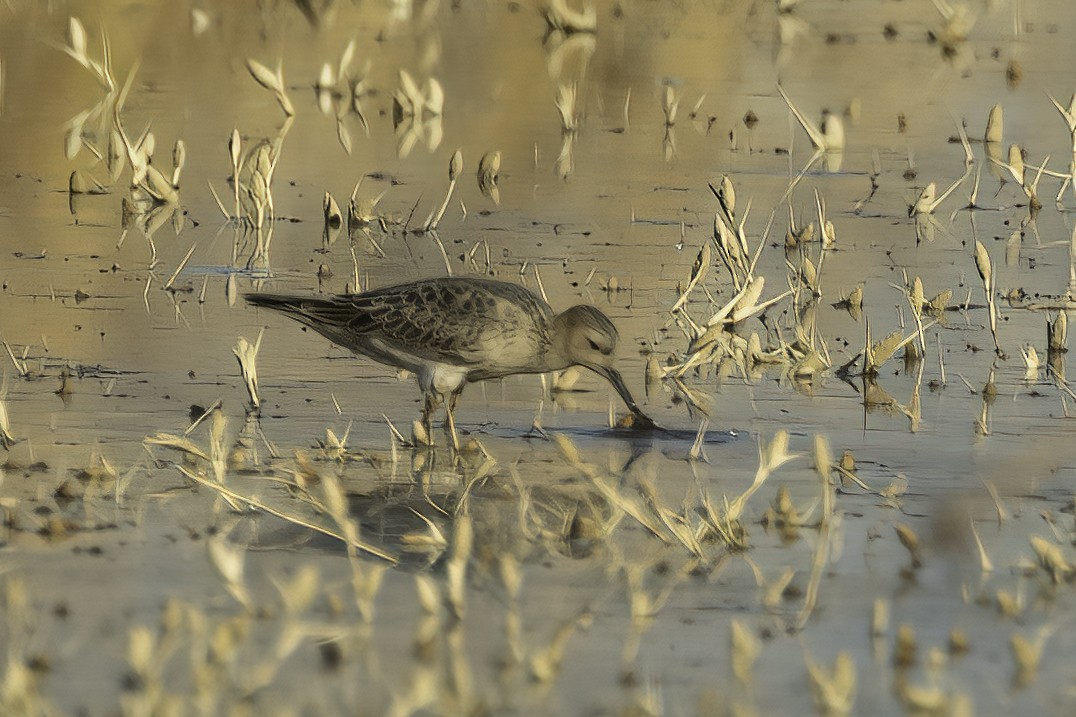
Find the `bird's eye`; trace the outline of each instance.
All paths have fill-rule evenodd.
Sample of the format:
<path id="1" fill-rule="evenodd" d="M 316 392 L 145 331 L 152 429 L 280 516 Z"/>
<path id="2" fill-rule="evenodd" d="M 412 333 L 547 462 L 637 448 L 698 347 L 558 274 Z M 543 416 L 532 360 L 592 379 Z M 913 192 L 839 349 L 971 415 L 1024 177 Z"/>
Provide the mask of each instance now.
<path id="1" fill-rule="evenodd" d="M 591 349 L 595 351 L 600 351 L 599 346 L 593 340 L 589 339 L 588 338 L 588 343 Z"/>

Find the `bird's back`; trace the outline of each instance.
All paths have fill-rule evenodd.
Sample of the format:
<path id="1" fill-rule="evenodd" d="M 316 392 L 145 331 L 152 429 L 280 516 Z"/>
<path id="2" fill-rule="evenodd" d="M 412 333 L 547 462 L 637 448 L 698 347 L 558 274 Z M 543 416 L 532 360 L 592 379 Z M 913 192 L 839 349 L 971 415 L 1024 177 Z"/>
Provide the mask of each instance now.
<path id="1" fill-rule="evenodd" d="M 544 371 L 553 313 L 548 304 L 525 288 L 511 283 L 477 277 L 446 277 L 416 281 L 355 294 L 315 297 L 255 293 L 244 296 L 250 303 L 282 312 L 321 333 L 334 342 L 387 364 L 407 368 L 435 363 L 466 367 L 470 381 L 515 373 Z"/>

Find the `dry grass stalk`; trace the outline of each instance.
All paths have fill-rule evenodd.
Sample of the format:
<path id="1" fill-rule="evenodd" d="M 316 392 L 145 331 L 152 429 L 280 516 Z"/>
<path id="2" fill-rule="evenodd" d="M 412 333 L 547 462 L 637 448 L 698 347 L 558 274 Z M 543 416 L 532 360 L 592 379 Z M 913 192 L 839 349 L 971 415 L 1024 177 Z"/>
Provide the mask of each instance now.
<path id="1" fill-rule="evenodd" d="M 7 450 L 13 446 L 18 442 L 12 433 L 10 421 L 3 395 L 6 391 L 0 391 L 0 446 Z"/>
<path id="2" fill-rule="evenodd" d="M 916 276 L 913 281 L 911 287 L 905 287 L 905 294 L 915 322 L 919 339 L 919 345 L 921 353 L 925 356 L 926 350 L 926 343 L 923 322 L 923 314 L 926 303 L 925 295 L 923 285 L 920 278 Z"/>
<path id="3" fill-rule="evenodd" d="M 919 568 L 922 564 L 922 558 L 919 539 L 917 535 L 912 528 L 902 523 L 897 523 L 894 527 L 899 540 L 903 546 L 908 552 L 911 558 L 913 568 Z"/>
<path id="4" fill-rule="evenodd" d="M 917 659 L 917 638 L 914 630 L 909 624 L 903 624 L 899 626 L 894 647 L 893 662 L 894 666 L 901 668 L 909 667 L 915 664 Z"/>
<path id="5" fill-rule="evenodd" d="M 535 652 L 530 658 L 530 676 L 537 682 L 543 684 L 550 684 L 559 674 L 568 643 L 570 639 L 580 627 L 588 627 L 593 617 L 587 612 L 564 623 L 557 629 L 551 642 L 544 648 Z"/>
<path id="6" fill-rule="evenodd" d="M 257 409 L 260 405 L 256 360 L 264 332 L 264 327 L 259 333 L 257 340 L 252 344 L 244 337 L 240 336 L 233 351 L 239 362 L 251 405 Z"/>
<path id="7" fill-rule="evenodd" d="M 794 624 L 796 629 L 803 629 L 817 604 L 818 596 L 825 567 L 829 561 L 832 549 L 831 540 L 831 531 L 838 519 L 834 511 L 833 499 L 834 489 L 831 479 L 833 463 L 827 440 L 819 434 L 815 437 L 814 452 L 814 466 L 821 482 L 822 498 L 822 515 L 812 560 L 812 569 L 805 593 L 804 602 Z"/>
<path id="8" fill-rule="evenodd" d="M 876 598 L 873 604 L 872 614 L 871 631 L 872 637 L 877 638 L 883 637 L 889 628 L 890 616 L 890 603 L 885 598 Z"/>
<path id="9" fill-rule="evenodd" d="M 816 188 L 814 194 L 819 223 L 820 233 L 821 233 L 820 240 L 822 254 L 820 255 L 818 271 L 821 272 L 823 261 L 825 256 L 824 252 L 832 248 L 836 243 L 836 233 L 835 226 L 832 221 L 827 218 L 826 207 L 825 201 Z"/>
<path id="10" fill-rule="evenodd" d="M 730 521 L 739 521 L 741 517 L 747 501 L 755 493 L 777 468 L 794 459 L 797 455 L 788 453 L 788 434 L 784 431 L 778 431 L 768 446 L 760 440 L 759 447 L 759 465 L 751 486 L 729 504 L 725 517 Z"/>
<path id="11" fill-rule="evenodd" d="M 767 586 L 764 592 L 762 601 L 763 605 L 772 610 L 777 608 L 785 596 L 785 592 L 797 572 L 791 567 L 787 565 L 781 575 Z"/>
<path id="12" fill-rule="evenodd" d="M 187 252 L 177 267 L 164 286 L 164 290 L 169 290 L 175 281 L 186 266 L 197 247 L 197 243 L 194 243 Z"/>
<path id="13" fill-rule="evenodd" d="M 748 500 L 765 482 L 776 469 L 797 456 L 787 453 L 788 435 L 783 431 L 779 431 L 768 446 L 760 440 L 759 447 L 759 466 L 751 486 L 730 502 L 727 496 L 723 498 L 721 506 L 715 506 L 708 495 L 704 495 L 700 501 L 707 525 L 730 550 L 745 550 L 748 546 L 748 535 L 742 521 L 742 516 Z"/>
<path id="14" fill-rule="evenodd" d="M 983 573 L 989 573 L 993 571 L 993 564 L 982 542 L 975 524 L 974 520 L 969 514 L 969 522 L 972 534 L 977 546 L 980 562 L 980 568 Z"/>
<path id="15" fill-rule="evenodd" d="M 258 84 L 271 91 L 287 117 L 295 116 L 295 110 L 286 92 L 286 86 L 282 74 L 282 61 L 278 63 L 277 68 L 275 72 L 255 60 L 247 58 L 247 69 Z"/>
<path id="16" fill-rule="evenodd" d="M 728 327 L 760 313 L 792 294 L 791 290 L 763 302 L 759 302 L 765 284 L 764 277 L 755 277 L 741 288 L 733 298 L 707 321 L 705 329 L 692 324 L 688 332 L 691 339 L 688 349 L 680 364 L 666 369 L 666 376 L 682 377 L 692 368 L 705 362 L 713 362 L 727 355 L 736 354 L 730 343 L 735 339 L 729 335 Z M 676 317 L 690 322 L 689 318 L 682 311 Z"/>
<path id="17" fill-rule="evenodd" d="M 953 714 L 950 697 L 943 689 L 936 685 L 929 685 L 925 686 L 913 684 L 907 681 L 903 681 L 898 684 L 899 696 L 906 709 L 910 714 L 921 715 L 948 715 Z"/>
<path id="18" fill-rule="evenodd" d="M 891 358 L 901 349 L 921 335 L 920 329 L 904 337 L 901 331 L 894 331 L 878 342 L 872 342 L 869 319 L 865 324 L 864 375 L 869 376 L 877 376 L 883 364 Z M 923 326 L 923 330 L 933 326 L 934 322 Z"/>
<path id="19" fill-rule="evenodd" d="M 679 103 L 680 99 L 677 95 L 675 88 L 669 83 L 666 82 L 663 87 L 661 95 L 661 106 L 665 121 L 666 128 L 670 128 L 674 126 L 676 122 Z"/>
<path id="20" fill-rule="evenodd" d="M 429 532 L 411 531 L 401 536 L 401 540 L 406 550 L 429 553 L 433 555 L 439 554 L 448 548 L 448 541 L 436 523 L 432 521 L 421 513 L 412 509 L 413 513 L 426 523 Z"/>
<path id="21" fill-rule="evenodd" d="M 705 440 L 707 428 L 709 424 L 708 418 L 704 417 L 700 420 L 699 427 L 689 453 L 690 460 L 707 460 L 703 450 L 703 445 Z M 698 402 L 690 402 L 688 406 L 698 405 Z"/>
<path id="22" fill-rule="evenodd" d="M 422 713 L 428 707 L 435 704 L 438 700 L 441 690 L 438 673 L 433 669 L 423 666 L 419 666 L 411 673 L 406 691 L 392 690 L 391 703 L 385 713 L 388 717 L 409 717 L 413 715 Z"/>
<path id="23" fill-rule="evenodd" d="M 786 486 L 779 486 L 775 498 L 771 501 L 771 505 L 762 518 L 764 525 L 772 525 L 782 530 L 782 536 L 795 537 L 797 529 L 811 525 L 811 519 L 817 505 L 817 501 L 804 508 L 797 507 L 792 501 L 791 494 Z"/>
<path id="24" fill-rule="evenodd" d="M 182 171 L 185 165 L 186 155 L 186 151 L 185 144 L 182 139 L 177 139 L 174 145 L 173 152 L 173 171 L 170 183 L 172 187 L 178 187 Z"/>
<path id="25" fill-rule="evenodd" d="M 995 509 L 997 521 L 999 526 L 1006 522 L 1011 517 L 1009 511 L 1005 506 L 995 484 L 990 481 L 983 481 L 990 495 Z"/>
<path id="26" fill-rule="evenodd" d="M 240 187 L 241 185 L 239 176 L 242 145 L 241 137 L 237 128 L 233 128 L 232 132 L 229 138 L 228 146 L 232 169 L 232 181 L 234 193 L 235 210 L 234 219 L 238 220 L 241 214 L 240 199 Z"/>
<path id="27" fill-rule="evenodd" d="M 336 524 L 348 550 L 349 561 L 352 572 L 352 585 L 357 607 L 364 622 L 369 623 L 374 620 L 374 600 L 379 590 L 387 565 L 365 563 L 358 558 L 358 550 L 369 552 L 360 539 L 360 529 L 358 523 L 351 516 L 344 487 L 336 476 L 331 474 L 319 475 L 324 501 L 319 501 L 307 491 L 303 497 L 316 508 L 328 514 Z"/>
<path id="28" fill-rule="evenodd" d="M 312 565 L 306 565 L 299 568 L 291 580 L 273 579 L 274 584 L 279 592 L 286 612 L 291 616 L 296 616 L 303 612 L 312 602 L 320 590 L 320 574 L 318 568 Z"/>
<path id="29" fill-rule="evenodd" d="M 690 553 L 695 557 L 700 558 L 704 555 L 701 539 L 707 531 L 707 527 L 695 512 L 685 508 L 683 512 L 679 514 L 662 505 L 653 484 L 649 481 L 640 479 L 640 488 L 646 497 L 648 506 L 653 514 L 657 515 L 668 531 Z"/>
<path id="30" fill-rule="evenodd" d="M 995 605 L 999 614 L 1004 617 L 1009 618 L 1018 618 L 1024 610 L 1025 604 L 1023 592 L 1019 590 L 1014 594 L 1006 590 L 1000 589 L 995 592 Z"/>
<path id="31" fill-rule="evenodd" d="M 709 243 L 705 243 L 701 248 L 694 262 L 687 286 L 683 290 L 680 297 L 670 310 L 671 314 L 677 312 L 686 302 L 691 292 L 700 281 L 705 278 L 711 261 L 711 252 Z"/>
<path id="32" fill-rule="evenodd" d="M 143 697 L 147 712 L 152 712 L 154 706 L 161 710 L 164 696 L 161 689 L 162 669 L 168 656 L 152 631 L 147 626 L 136 626 L 131 628 L 128 635 L 127 660 L 133 673 L 139 680 L 143 688 Z"/>
<path id="33" fill-rule="evenodd" d="M 29 375 L 29 370 L 25 359 L 29 349 L 29 347 L 24 347 L 23 356 L 21 360 L 16 357 L 11 347 L 7 341 L 2 341 L 3 344 L 8 354 L 11 361 L 20 377 L 25 378 Z"/>
<path id="34" fill-rule="evenodd" d="M 668 544 L 672 542 L 666 531 L 662 529 L 660 524 L 654 520 L 638 498 L 627 495 L 618 489 L 609 478 L 593 475 L 589 479 L 605 500 L 616 510 L 633 518 L 655 537 Z M 616 525 L 615 520 L 609 525 Z"/>
<path id="35" fill-rule="evenodd" d="M 1038 560 L 1039 565 L 1050 574 L 1052 581 L 1056 584 L 1070 581 L 1076 574 L 1076 567 L 1066 559 L 1059 546 L 1038 536 L 1031 536 L 1030 542 Z"/>
<path id="36" fill-rule="evenodd" d="M 557 94 L 555 98 L 555 106 L 561 119 L 562 133 L 567 136 L 573 135 L 577 128 L 577 88 L 575 84 L 559 84 L 557 90 Z"/>
<path id="37" fill-rule="evenodd" d="M 217 484 L 224 485 L 226 481 L 228 463 L 229 459 L 228 448 L 225 442 L 225 434 L 227 422 L 222 410 L 218 409 L 212 412 L 212 420 L 210 428 L 208 460 Z M 238 510 L 239 506 L 233 502 L 229 501 L 232 508 Z"/>
<path id="38" fill-rule="evenodd" d="M 336 200 L 330 193 L 326 191 L 323 198 L 323 214 L 326 231 L 340 229 L 343 225 L 343 216 Z"/>
<path id="39" fill-rule="evenodd" d="M 420 573 L 415 575 L 416 591 L 419 603 L 424 612 L 428 615 L 436 615 L 440 611 L 441 601 L 441 594 L 437 582 L 430 576 L 426 574 Z"/>
<path id="40" fill-rule="evenodd" d="M 211 461 L 209 455 L 191 440 L 184 437 L 161 433 L 158 433 L 151 437 L 147 437 L 143 442 L 153 445 L 158 445 L 180 451 L 202 459 L 207 462 Z"/>
<path id="41" fill-rule="evenodd" d="M 466 573 L 473 546 L 473 526 L 470 516 L 466 514 L 457 515 L 453 537 L 452 552 L 446 565 L 446 574 L 447 584 L 446 595 L 448 606 L 453 614 L 458 620 L 462 620 L 466 611 Z"/>
<path id="42" fill-rule="evenodd" d="M 577 10 L 570 5 L 567 0 L 547 0 L 540 5 L 539 10 L 551 31 L 559 31 L 570 34 L 575 33 L 595 33 L 597 29 L 597 13 L 594 5 L 584 4 L 583 10 Z"/>
<path id="43" fill-rule="evenodd" d="M 64 52 L 81 65 L 91 72 L 102 85 L 104 89 L 110 93 L 114 92 L 116 88 L 110 69 L 111 60 L 107 35 L 102 33 L 103 56 L 101 61 L 96 61 L 89 56 L 87 32 L 79 19 L 72 16 L 69 20 L 69 45 L 60 47 Z"/>
<path id="44" fill-rule="evenodd" d="M 425 228 L 427 231 L 436 230 L 447 208 L 455 189 L 458 178 L 463 168 L 463 162 L 461 149 L 457 149 L 453 154 L 450 160 L 449 169 L 449 186 L 444 201 L 432 219 L 427 221 Z M 442 253 L 444 253 L 443 246 Z"/>
<path id="45" fill-rule="evenodd" d="M 841 651 L 838 655 L 831 670 L 813 661 L 810 657 L 806 658 L 808 673 L 815 704 L 821 714 L 831 717 L 842 717 L 850 713 L 854 705 L 856 681 L 856 672 L 854 660 L 848 652 Z"/>
<path id="46" fill-rule="evenodd" d="M 245 586 L 243 577 L 245 558 L 245 549 L 228 541 L 224 535 L 218 534 L 207 541 L 207 547 L 211 563 L 224 580 L 228 591 L 246 610 L 251 611 L 253 604 L 250 595 Z"/>
<path id="47" fill-rule="evenodd" d="M 833 115 L 824 114 L 823 121 L 823 127 L 819 127 L 809 120 L 792 102 L 779 83 L 777 87 L 779 93 L 797 121 L 807 134 L 814 148 L 821 152 L 840 152 L 844 147 L 844 133 L 839 118 Z"/>
<path id="48" fill-rule="evenodd" d="M 1063 353 L 1067 351 L 1067 312 L 1064 310 L 1060 310 L 1052 322 L 1047 320 L 1047 333 L 1048 351 L 1054 353 Z"/>
<path id="49" fill-rule="evenodd" d="M 1067 174 L 1054 172 L 1046 169 L 1049 159 L 1048 155 L 1039 166 L 1029 166 L 1024 163 L 1024 149 L 1018 144 L 1011 144 L 1008 151 L 1008 160 L 1004 161 L 995 156 L 988 153 L 989 159 L 995 164 L 1007 170 L 1025 194 L 1028 201 L 1028 207 L 1032 214 L 1041 209 L 1042 205 L 1037 196 L 1037 188 L 1042 176 L 1044 175 L 1060 178 L 1069 178 Z M 1029 169 L 1036 170 L 1033 180 Z M 1060 191 L 1058 197 L 1062 196 Z"/>
<path id="50" fill-rule="evenodd" d="M 750 685 L 753 680 L 753 671 L 754 665 L 761 651 L 761 643 L 749 628 L 740 619 L 732 619 L 730 623 L 731 659 L 733 673 L 737 680 L 745 685 Z"/>
<path id="51" fill-rule="evenodd" d="M 1003 108 L 1000 104 L 996 104 L 991 109 L 989 113 L 984 136 L 984 142 L 999 144 L 1003 142 L 1004 134 L 1004 115 Z"/>
<path id="52" fill-rule="evenodd" d="M 639 499 L 625 494 L 614 485 L 598 466 L 583 461 L 578 450 L 570 438 L 562 434 L 555 434 L 552 439 L 563 459 L 573 468 L 579 471 L 589 479 L 602 497 L 615 509 L 632 517 L 653 535 L 666 543 L 671 542 L 667 534 L 648 512 Z"/>
<path id="53" fill-rule="evenodd" d="M 374 609 L 374 600 L 380 589 L 385 574 L 388 569 L 388 565 L 381 563 L 372 563 L 364 562 L 352 556 L 351 562 L 352 572 L 352 585 L 358 610 L 362 619 L 365 623 L 373 623 L 375 614 Z"/>
<path id="54" fill-rule="evenodd" d="M 664 608 L 676 587 L 684 575 L 684 570 L 678 571 L 669 576 L 665 584 L 659 592 L 653 597 L 647 592 L 644 586 L 644 570 L 642 566 L 624 564 L 622 568 L 627 584 L 632 621 L 636 625 L 649 624 L 649 620 L 655 616 Z"/>
<path id="55" fill-rule="evenodd" d="M 1037 351 L 1033 345 L 1027 343 L 1026 347 L 1020 347 L 1021 355 L 1025 364 L 1025 369 L 1024 380 L 1030 382 L 1037 381 L 1041 366 L 1041 361 Z"/>
<path id="56" fill-rule="evenodd" d="M 909 207 L 908 216 L 918 218 L 933 214 L 940 204 L 952 194 L 970 175 L 970 166 L 959 178 L 939 195 L 935 182 L 928 183 L 921 192 L 914 204 Z"/>
<path id="57" fill-rule="evenodd" d="M 1051 627 L 1044 627 L 1039 629 L 1032 641 L 1020 633 L 1014 633 L 1010 639 L 1010 651 L 1015 665 L 1014 684 L 1018 687 L 1026 687 L 1035 682 L 1044 646 L 1052 631 Z"/>
<path id="58" fill-rule="evenodd" d="M 742 216 L 737 223 L 735 212 L 736 204 L 735 191 L 730 179 L 725 175 L 718 188 L 709 183 L 710 190 L 718 200 L 719 206 L 714 218 L 713 241 L 719 251 L 719 255 L 729 272 L 737 291 L 753 277 L 753 271 L 765 242 L 765 235 L 772 224 L 772 218 L 754 254 L 750 252 L 745 230 L 745 226 L 752 204 L 749 200 Z"/>

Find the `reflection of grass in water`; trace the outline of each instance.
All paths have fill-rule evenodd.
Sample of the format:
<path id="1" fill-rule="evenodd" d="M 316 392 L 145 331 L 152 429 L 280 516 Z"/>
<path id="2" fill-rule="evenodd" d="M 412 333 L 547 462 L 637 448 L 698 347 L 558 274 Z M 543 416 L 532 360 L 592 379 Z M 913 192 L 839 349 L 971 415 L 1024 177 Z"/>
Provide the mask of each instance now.
<path id="1" fill-rule="evenodd" d="M 159 624 L 135 626 L 129 636 L 126 700 L 132 705 L 188 709 L 201 699 L 223 705 L 271 694 L 286 674 L 309 674 L 305 682 L 328 694 L 347 694 L 345 684 L 363 684 L 375 701 L 402 715 L 422 706 L 439 714 L 461 714 L 474 708 L 483 695 L 495 695 L 498 704 L 526 710 L 563 679 L 562 669 L 595 628 L 608 635 L 609 608 L 628 607 L 631 627 L 624 643 L 622 674 L 631 681 L 645 668 L 639 649 L 659 637 L 663 614 L 700 574 L 716 573 L 743 556 L 760 576 L 756 608 L 812 635 L 805 613 L 815 602 L 825 606 L 825 566 L 829 564 L 830 532 L 844 499 L 833 494 L 831 456 L 823 441 L 815 446 L 814 463 L 823 492 L 822 518 L 816 526 L 794 516 L 806 513 L 779 499 L 777 512 L 803 529 L 818 532 L 807 593 L 797 611 L 784 591 L 796 573 L 788 568 L 773 584 L 765 580 L 791 553 L 758 552 L 745 541 L 727 545 L 712 528 L 697 543 L 679 532 L 686 520 L 708 520 L 697 504 L 673 511 L 667 503 L 670 485 L 639 478 L 635 495 L 626 477 L 559 438 L 571 468 L 588 476 L 583 484 L 562 483 L 523 464 L 510 481 L 501 467 L 467 491 L 468 474 L 443 483 L 449 494 L 414 494 L 419 506 L 438 506 L 432 517 L 415 516 L 414 522 L 448 552 L 430 571 L 417 574 L 414 601 L 421 609 L 410 624 L 394 609 L 391 627 L 374 614 L 375 603 L 402 598 L 395 572 L 353 556 L 351 580 L 343 582 L 356 599 L 350 608 L 338 599 L 341 583 L 311 567 L 275 580 L 277 595 L 253 588 L 263 577 L 243 569 L 246 548 L 219 534 L 210 541 L 210 554 L 227 590 L 238 598 L 240 612 L 173 601 L 165 607 Z M 598 582 L 627 587 L 597 612 L 587 608 L 567 619 L 553 615 L 532 623 L 533 575 L 544 556 L 564 554 L 565 546 L 581 540 L 594 544 L 595 555 L 614 554 L 617 570 Z M 375 493 L 358 514 L 333 472 L 335 465 L 362 466 L 338 441 L 303 461 L 273 461 L 273 474 L 294 472 L 291 480 L 259 478 L 262 503 L 318 500 L 315 510 L 336 525 L 357 524 L 386 501 Z M 821 714 L 846 714 L 856 692 L 856 671 L 842 655 L 833 663 L 804 656 L 812 692 Z M 952 708 L 966 698 L 937 681 L 948 667 L 932 655 L 914 657 L 918 650 L 906 647 L 893 658 L 901 664 L 926 660 L 929 676 L 896 680 L 897 695 L 910 708 Z M 745 685 L 769 683 L 751 667 L 783 644 L 759 639 L 752 619 L 732 620 L 728 652 L 713 657 Z M 782 440 L 760 446 L 759 473 L 745 493 L 711 508 L 730 524 L 737 517 L 744 533 L 755 537 L 749 499 L 773 467 L 785 463 L 790 455 Z M 371 643 L 361 620 L 400 635 L 415 630 L 410 676 L 394 677 L 375 668 L 379 657 L 396 664 L 410 645 L 393 648 Z M 504 627 L 502 662 L 493 670 L 470 654 L 471 630 L 495 617 Z M 1046 639 L 1013 636 L 1014 681 L 1031 687 Z M 1071 573 L 1068 558 L 1050 543 L 1032 541 L 1048 580 L 1064 582 Z M 668 572 L 659 572 L 632 532 L 633 522 L 663 536 Z M 509 546 L 498 543 L 495 515 L 514 516 L 518 541 L 533 555 L 520 563 Z M 184 465 L 184 474 L 199 476 L 203 467 L 212 474 L 212 450 L 174 444 L 195 462 Z M 225 477 L 232 496 L 245 512 L 253 503 L 233 477 Z M 646 681 L 650 687 L 629 698 L 653 704 L 661 682 Z M 490 614 L 488 598 L 503 591 L 503 606 Z M 913 642 L 909 623 L 897 645 Z M 887 621 L 876 618 L 875 633 L 885 635 Z M 623 512 L 633 519 L 625 522 L 611 517 Z M 212 678 L 193 678 L 207 670 Z"/>

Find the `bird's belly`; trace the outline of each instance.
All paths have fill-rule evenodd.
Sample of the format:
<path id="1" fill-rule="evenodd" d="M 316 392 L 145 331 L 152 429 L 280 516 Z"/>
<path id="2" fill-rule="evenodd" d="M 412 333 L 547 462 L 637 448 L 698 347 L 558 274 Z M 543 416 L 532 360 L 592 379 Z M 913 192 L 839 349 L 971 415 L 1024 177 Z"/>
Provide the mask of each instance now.
<path id="1" fill-rule="evenodd" d="M 447 395 L 457 391 L 467 382 L 468 368 L 464 366 L 433 362 L 428 362 L 421 367 L 418 373 L 418 380 L 421 388 L 425 391 L 432 391 L 441 395 Z"/>
<path id="2" fill-rule="evenodd" d="M 382 341 L 376 339 L 365 342 L 356 351 L 383 364 L 410 371 L 415 374 L 420 388 L 425 392 L 433 391 L 444 396 L 459 390 L 467 381 L 468 370 L 466 366 L 456 365 L 429 360 L 395 348 Z"/>

